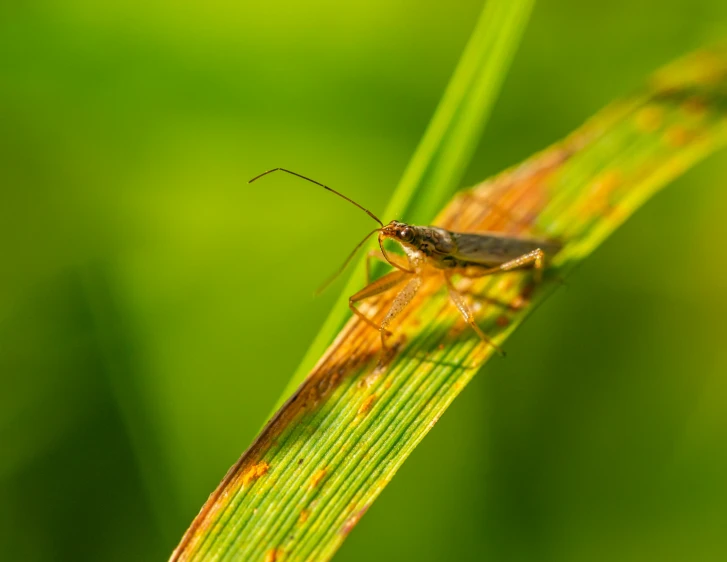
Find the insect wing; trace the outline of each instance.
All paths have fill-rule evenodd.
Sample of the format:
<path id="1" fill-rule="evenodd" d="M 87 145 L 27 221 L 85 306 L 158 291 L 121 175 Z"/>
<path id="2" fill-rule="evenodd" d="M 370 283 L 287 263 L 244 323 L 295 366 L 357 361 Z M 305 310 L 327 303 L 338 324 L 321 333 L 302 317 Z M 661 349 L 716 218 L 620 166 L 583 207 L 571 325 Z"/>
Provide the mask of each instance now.
<path id="1" fill-rule="evenodd" d="M 552 256 L 560 249 L 560 245 L 555 242 L 528 238 L 520 238 L 509 235 L 458 233 L 451 233 L 457 247 L 455 256 L 459 261 L 490 266 L 503 263 L 538 249 L 542 250 L 547 256 Z"/>

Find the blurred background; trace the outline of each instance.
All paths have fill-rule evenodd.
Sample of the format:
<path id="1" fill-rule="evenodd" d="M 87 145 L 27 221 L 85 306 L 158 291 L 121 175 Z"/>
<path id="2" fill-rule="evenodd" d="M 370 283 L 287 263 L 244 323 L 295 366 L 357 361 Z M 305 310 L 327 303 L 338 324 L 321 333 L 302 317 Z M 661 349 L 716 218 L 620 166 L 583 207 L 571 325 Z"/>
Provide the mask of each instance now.
<path id="1" fill-rule="evenodd" d="M 5 3 L 0 11 L 0 550 L 6 560 L 165 560 L 207 497 L 258 431 L 328 312 L 341 282 L 319 299 L 311 295 L 370 226 L 369 219 L 338 199 L 292 177 L 273 177 L 250 187 L 245 180 L 270 167 L 285 166 L 333 185 L 376 212 L 382 212 L 428 122 L 481 10 L 481 1 L 423 2 L 419 0 L 208 2 L 66 0 Z M 713 156 L 663 191 L 603 245 L 507 343 L 508 360 L 493 360 L 462 395 L 400 471 L 337 555 L 336 561 L 463 560 L 727 560 L 727 261 L 727 157 Z M 465 182 L 469 186 L 563 137 L 609 101 L 636 88 L 650 71 L 689 50 L 727 35 L 727 4 L 722 0 L 617 0 L 605 3 L 553 0 L 537 5 Z M 457 478 L 441 478 L 436 467 L 444 457 Z"/>

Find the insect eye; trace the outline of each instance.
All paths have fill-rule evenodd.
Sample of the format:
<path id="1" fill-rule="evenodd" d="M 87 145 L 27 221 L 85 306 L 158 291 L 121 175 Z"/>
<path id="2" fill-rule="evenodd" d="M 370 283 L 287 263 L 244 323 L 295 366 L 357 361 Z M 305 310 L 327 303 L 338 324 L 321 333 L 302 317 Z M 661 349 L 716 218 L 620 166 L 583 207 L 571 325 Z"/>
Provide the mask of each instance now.
<path id="1" fill-rule="evenodd" d="M 405 241 L 411 241 L 413 238 L 413 232 L 411 228 L 407 227 L 405 227 L 400 230 L 399 234 L 401 239 Z"/>

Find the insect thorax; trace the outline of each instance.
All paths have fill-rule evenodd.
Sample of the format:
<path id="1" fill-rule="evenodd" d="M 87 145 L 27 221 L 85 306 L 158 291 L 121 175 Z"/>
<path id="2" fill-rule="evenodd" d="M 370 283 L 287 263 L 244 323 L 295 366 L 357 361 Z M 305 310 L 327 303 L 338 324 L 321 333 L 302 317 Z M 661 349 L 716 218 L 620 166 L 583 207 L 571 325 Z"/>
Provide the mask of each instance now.
<path id="1" fill-rule="evenodd" d="M 432 265 L 449 267 L 443 264 L 439 265 L 439 262 L 444 258 L 452 255 L 456 249 L 456 245 L 453 240 L 451 234 L 446 230 L 437 227 L 411 226 L 414 235 L 411 241 L 403 244 L 405 250 L 408 256 L 412 259 L 427 259 Z"/>

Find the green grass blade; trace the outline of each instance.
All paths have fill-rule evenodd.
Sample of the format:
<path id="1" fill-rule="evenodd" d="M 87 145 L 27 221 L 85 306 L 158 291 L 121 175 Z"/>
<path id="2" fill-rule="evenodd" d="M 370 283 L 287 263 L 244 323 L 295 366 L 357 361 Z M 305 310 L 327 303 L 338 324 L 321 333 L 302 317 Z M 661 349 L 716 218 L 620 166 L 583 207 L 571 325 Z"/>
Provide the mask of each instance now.
<path id="1" fill-rule="evenodd" d="M 413 223 L 430 221 L 457 189 L 475 150 L 496 97 L 528 20 L 534 0 L 489 0 L 485 5 L 476 27 L 424 136 L 410 162 L 381 220 L 404 219 Z M 334 307 L 276 405 L 276 410 L 298 386 L 349 317 L 348 297 L 362 287 L 365 281 L 365 268 L 363 259 L 355 269 Z"/>
<path id="2" fill-rule="evenodd" d="M 348 322 L 312 372 L 230 471 L 200 512 L 172 557 L 176 560 L 304 561 L 329 559 L 408 456 L 492 352 L 464 324 L 436 278 L 429 278 L 396 329 L 397 354 L 385 370 L 377 369 L 378 334 L 354 318 Z M 558 279 L 572 269 L 658 189 L 727 142 L 727 51 L 717 49 L 694 54 L 657 73 L 643 92 L 607 108 L 564 141 L 454 199 L 437 218 L 436 224 L 460 230 L 492 230 L 519 233 L 538 231 L 564 242 L 543 283 L 535 289 L 528 271 L 461 282 L 476 302 L 478 324 L 500 344 L 559 283 Z M 384 296 L 364 308 L 372 316 L 384 314 L 390 297 Z"/>

